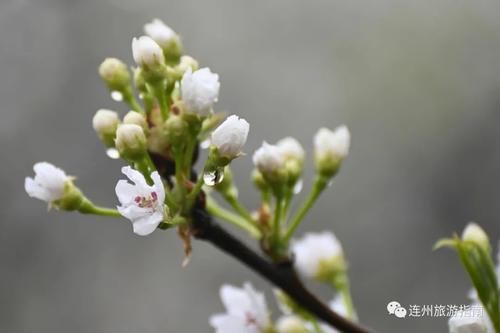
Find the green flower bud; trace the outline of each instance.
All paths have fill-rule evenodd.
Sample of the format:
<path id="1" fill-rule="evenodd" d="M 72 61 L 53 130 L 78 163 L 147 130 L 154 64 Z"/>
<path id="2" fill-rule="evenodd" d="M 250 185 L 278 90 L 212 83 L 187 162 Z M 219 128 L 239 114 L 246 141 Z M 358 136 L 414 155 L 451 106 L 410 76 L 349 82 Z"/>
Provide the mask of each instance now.
<path id="1" fill-rule="evenodd" d="M 476 244 L 484 249 L 489 253 L 491 248 L 489 239 L 485 231 L 477 224 L 472 222 L 467 225 L 462 234 L 462 240 L 472 242 Z"/>
<path id="2" fill-rule="evenodd" d="M 117 128 L 120 123 L 118 114 L 114 111 L 104 109 L 100 109 L 95 114 L 92 121 L 93 127 L 96 132 L 103 143 L 108 147 L 113 147 Z"/>
<path id="3" fill-rule="evenodd" d="M 116 132 L 116 136 L 115 145 L 121 156 L 128 160 L 133 161 L 138 161 L 142 160 L 147 152 L 147 140 L 143 129 L 139 125 L 131 124 L 123 124 L 118 127 Z"/>
<path id="4" fill-rule="evenodd" d="M 148 124 L 146 119 L 144 115 L 135 111 L 129 111 L 125 116 L 123 120 L 124 125 L 125 124 L 134 124 L 139 126 L 143 129 L 146 134 L 148 130 Z"/>
<path id="5" fill-rule="evenodd" d="M 125 63 L 120 60 L 116 58 L 106 58 L 99 67 L 99 74 L 111 91 L 123 91 L 129 88 L 130 82 L 130 74 Z"/>

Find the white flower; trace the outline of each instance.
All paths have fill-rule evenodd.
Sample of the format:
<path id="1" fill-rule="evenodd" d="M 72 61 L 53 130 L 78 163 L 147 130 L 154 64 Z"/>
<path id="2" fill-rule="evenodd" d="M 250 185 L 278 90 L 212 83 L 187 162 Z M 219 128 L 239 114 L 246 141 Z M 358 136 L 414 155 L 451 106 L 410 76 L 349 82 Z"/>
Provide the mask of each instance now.
<path id="1" fill-rule="evenodd" d="M 302 274 L 307 277 L 314 278 L 318 278 L 318 274 L 320 274 L 322 270 L 328 270 L 328 266 L 335 264 L 337 258 L 342 257 L 343 253 L 341 245 L 333 233 L 327 231 L 320 233 L 307 233 L 302 239 L 294 241 L 292 245 L 292 249 L 294 256 L 296 269 Z"/>
<path id="2" fill-rule="evenodd" d="M 285 159 L 292 159 L 301 162 L 304 160 L 305 154 L 304 150 L 300 143 L 296 139 L 292 137 L 287 137 L 277 142 L 276 146 L 277 145 L 281 153 Z"/>
<path id="3" fill-rule="evenodd" d="M 220 156 L 233 159 L 239 156 L 247 139 L 249 131 L 249 124 L 246 120 L 235 115 L 231 115 L 220 125 L 214 131 L 211 136 L 211 144 L 217 147 Z"/>
<path id="4" fill-rule="evenodd" d="M 142 36 L 138 38 L 133 38 L 132 43 L 133 58 L 137 65 L 143 67 L 154 67 L 159 65 L 164 64 L 164 57 L 162 48 L 149 36 Z"/>
<path id="5" fill-rule="evenodd" d="M 121 215 L 132 221 L 134 234 L 144 236 L 153 232 L 164 219 L 164 206 L 165 192 L 163 184 L 158 172 L 151 173 L 151 178 L 155 184 L 148 185 L 143 175 L 138 171 L 127 166 L 122 168 L 122 172 L 134 183 L 132 184 L 125 180 L 119 180 L 115 188 L 116 194 L 122 206 L 117 207 Z"/>
<path id="6" fill-rule="evenodd" d="M 45 201 L 49 203 L 61 199 L 64 195 L 65 183 L 71 179 L 64 171 L 47 162 L 39 162 L 34 165 L 35 178 L 25 177 L 25 189 L 29 196 Z"/>
<path id="7" fill-rule="evenodd" d="M 253 155 L 253 162 L 259 171 L 264 175 L 277 172 L 285 167 L 285 160 L 280 150 L 277 146 L 268 144 L 267 142 L 263 142 L 262 146 L 258 149 L 257 149 Z"/>
<path id="8" fill-rule="evenodd" d="M 307 327 L 304 321 L 300 318 L 296 316 L 290 315 L 286 316 L 283 316 L 277 321 L 276 326 L 277 333 L 302 333 L 309 332 L 306 327 Z"/>
<path id="9" fill-rule="evenodd" d="M 168 26 L 162 21 L 159 19 L 153 19 L 153 21 L 144 25 L 144 32 L 162 47 L 166 46 L 172 39 L 176 37 L 175 31 Z"/>
<path id="10" fill-rule="evenodd" d="M 245 283 L 241 289 L 230 285 L 222 285 L 220 292 L 220 297 L 226 309 L 226 313 L 214 315 L 210 319 L 210 323 L 217 333 L 263 333 L 271 326 L 268 308 L 263 294 L 256 291 L 250 283 Z"/>
<path id="11" fill-rule="evenodd" d="M 472 316 L 468 315 L 462 311 L 457 311 L 455 315 L 450 318 L 448 322 L 449 330 L 450 333 L 483 333 L 487 332 L 487 329 L 485 323 L 481 317 L 477 316 Z"/>
<path id="12" fill-rule="evenodd" d="M 334 155 L 339 158 L 345 158 L 349 152 L 350 144 L 350 133 L 348 128 L 344 125 L 338 127 L 333 131 L 326 128 L 321 128 L 315 136 L 314 141 L 315 150 L 317 154 L 322 155 Z"/>
<path id="13" fill-rule="evenodd" d="M 202 116 L 206 116 L 210 114 L 213 105 L 218 99 L 220 84 L 218 75 L 211 72 L 209 68 L 203 68 L 198 70 L 193 73 L 190 67 L 184 74 L 181 81 L 181 98 L 185 104 L 188 111 L 197 113 Z"/>

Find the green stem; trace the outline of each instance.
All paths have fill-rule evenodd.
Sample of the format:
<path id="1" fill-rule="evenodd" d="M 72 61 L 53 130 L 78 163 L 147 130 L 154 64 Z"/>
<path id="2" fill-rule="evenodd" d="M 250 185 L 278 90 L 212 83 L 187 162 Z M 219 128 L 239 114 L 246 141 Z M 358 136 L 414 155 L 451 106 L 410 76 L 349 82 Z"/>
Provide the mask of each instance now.
<path id="1" fill-rule="evenodd" d="M 85 198 L 84 198 L 82 203 L 78 209 L 79 212 L 83 214 L 88 214 L 99 215 L 103 216 L 118 217 L 122 215 L 115 209 L 107 208 L 94 205 L 91 201 Z"/>
<path id="2" fill-rule="evenodd" d="M 313 206 L 317 199 L 321 193 L 326 187 L 328 183 L 329 179 L 323 178 L 325 177 L 317 176 L 308 197 L 299 210 L 293 218 L 289 228 L 288 229 L 285 234 L 283 241 L 287 244 L 305 216 Z"/>
<path id="3" fill-rule="evenodd" d="M 207 196 L 207 211 L 214 216 L 222 219 L 232 224 L 233 224 L 246 231 L 253 237 L 257 239 L 261 239 L 261 232 L 255 226 L 245 219 L 217 205 L 213 199 Z"/>
<path id="4" fill-rule="evenodd" d="M 132 92 L 128 91 L 124 93 L 124 100 L 131 108 L 133 110 L 142 114 L 145 114 L 145 112 L 135 97 Z"/>
<path id="5" fill-rule="evenodd" d="M 154 95 L 158 101 L 163 121 L 167 120 L 169 111 L 168 101 L 167 96 L 165 90 L 165 81 L 161 81 L 151 85 L 150 87 L 152 90 Z"/>
<path id="6" fill-rule="evenodd" d="M 346 282 L 345 284 L 339 291 L 342 298 L 342 301 L 346 310 L 348 318 L 353 320 L 357 320 L 357 316 L 354 307 L 351 294 L 348 280 L 346 277 Z"/>
<path id="7" fill-rule="evenodd" d="M 221 193 L 223 197 L 240 216 L 251 222 L 253 221 L 253 218 L 250 213 L 241 203 L 236 196 L 230 193 Z"/>
<path id="8" fill-rule="evenodd" d="M 272 228 L 272 234 L 271 243 L 275 246 L 277 246 L 281 240 L 281 216 L 283 209 L 283 199 L 280 195 L 275 197 L 275 202 L 274 217 Z"/>
<path id="9" fill-rule="evenodd" d="M 351 296 L 349 279 L 346 270 L 337 274 L 330 283 L 339 293 L 348 318 L 352 320 L 357 320 L 357 316 Z"/>
<path id="10" fill-rule="evenodd" d="M 190 212 L 201 190 L 204 183 L 203 178 L 204 177 L 199 177 L 193 188 L 190 193 L 186 196 L 184 212 L 187 214 Z"/>

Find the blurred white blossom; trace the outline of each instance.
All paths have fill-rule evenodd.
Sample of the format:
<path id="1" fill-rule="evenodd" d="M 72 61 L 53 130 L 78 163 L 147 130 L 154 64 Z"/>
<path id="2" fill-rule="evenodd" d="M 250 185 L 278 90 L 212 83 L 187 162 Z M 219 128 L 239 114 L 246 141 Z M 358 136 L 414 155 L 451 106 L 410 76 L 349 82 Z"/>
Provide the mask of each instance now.
<path id="1" fill-rule="evenodd" d="M 258 149 L 257 149 L 253 155 L 253 162 L 259 171 L 264 175 L 271 173 L 274 173 L 285 167 L 285 161 L 278 146 L 269 144 L 267 142 L 263 142 L 262 146 Z"/>
<path id="2" fill-rule="evenodd" d="M 153 21 L 144 25 L 144 32 L 155 41 L 158 45 L 163 46 L 168 44 L 172 39 L 176 37 L 175 31 L 168 26 L 162 21 L 158 18 L 151 20 Z"/>
<path id="3" fill-rule="evenodd" d="M 220 296 L 226 310 L 226 313 L 215 315 L 211 317 L 210 322 L 216 333 L 264 333 L 271 325 L 269 311 L 263 294 L 255 290 L 251 284 L 247 282 L 243 286 L 243 288 L 239 288 L 229 285 L 222 285 L 220 292 Z"/>
<path id="4" fill-rule="evenodd" d="M 449 332 L 452 333 L 486 333 L 487 329 L 482 317 L 466 315 L 463 311 L 457 311 L 455 315 L 454 315 L 448 320 Z"/>
<path id="5" fill-rule="evenodd" d="M 338 258 L 343 256 L 342 246 L 333 233 L 325 231 L 320 233 L 308 233 L 301 239 L 293 241 L 292 246 L 296 267 L 299 272 L 306 277 L 317 278 L 321 271 L 329 267 L 324 267 L 335 263 Z"/>
<path id="6" fill-rule="evenodd" d="M 291 137 L 286 137 L 277 142 L 276 146 L 278 147 L 282 156 L 286 159 L 291 159 L 296 160 L 300 162 L 303 162 L 305 155 L 304 150 L 302 146 L 295 138 Z"/>

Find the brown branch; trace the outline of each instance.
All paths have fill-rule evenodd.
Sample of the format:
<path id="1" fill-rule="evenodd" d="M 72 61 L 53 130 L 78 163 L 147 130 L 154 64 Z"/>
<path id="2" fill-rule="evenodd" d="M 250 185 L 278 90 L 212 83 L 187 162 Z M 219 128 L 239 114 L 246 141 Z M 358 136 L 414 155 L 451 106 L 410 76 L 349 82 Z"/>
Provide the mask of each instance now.
<path id="1" fill-rule="evenodd" d="M 374 333 L 374 332 L 337 314 L 306 289 L 298 277 L 293 267 L 292 262 L 287 262 L 276 264 L 266 260 L 225 230 L 219 225 L 213 221 L 212 217 L 203 208 L 196 208 L 193 212 L 193 224 L 194 236 L 198 239 L 210 242 L 213 245 L 242 263 L 259 274 L 277 287 L 284 291 L 305 309 L 323 321 L 345 333 Z"/>
<path id="2" fill-rule="evenodd" d="M 333 327 L 345 333 L 375 333 L 375 332 L 345 318 L 336 313 L 332 310 L 309 291 L 305 287 L 298 277 L 293 267 L 293 263 L 290 261 L 274 263 L 264 258 L 251 249 L 220 226 L 206 210 L 203 202 L 198 202 L 192 213 L 192 232 L 195 238 L 200 240 L 207 241 L 222 251 L 240 262 L 259 274 L 275 286 L 288 294 L 294 301 L 319 319 L 327 323 Z M 175 165 L 171 162 L 157 155 L 152 154 L 153 161 L 157 166 L 159 171 L 168 179 L 175 169 Z M 196 173 L 192 171 L 192 181 L 196 181 Z"/>

